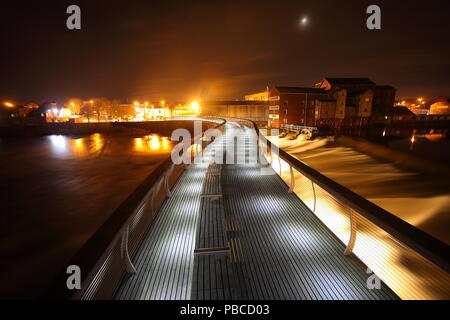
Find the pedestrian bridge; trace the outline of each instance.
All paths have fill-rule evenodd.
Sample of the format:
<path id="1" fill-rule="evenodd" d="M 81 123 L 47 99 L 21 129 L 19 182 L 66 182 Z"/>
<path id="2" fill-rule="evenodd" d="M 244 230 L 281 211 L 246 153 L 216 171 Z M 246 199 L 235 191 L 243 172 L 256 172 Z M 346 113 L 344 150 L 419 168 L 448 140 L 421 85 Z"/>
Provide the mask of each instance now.
<path id="1" fill-rule="evenodd" d="M 81 289 L 74 294 L 63 287 L 66 278 L 62 275 L 48 293 L 51 297 L 81 299 L 158 300 L 228 300 L 232 299 L 271 300 L 379 300 L 402 299 L 450 299 L 450 282 L 448 263 L 448 246 L 417 229 L 318 173 L 271 144 L 261 136 L 257 127 L 253 122 L 242 119 L 216 120 L 219 134 L 213 141 L 201 139 L 201 147 L 190 147 L 197 160 L 193 164 L 176 166 L 168 160 L 142 184 L 70 262 L 88 271 Z"/>

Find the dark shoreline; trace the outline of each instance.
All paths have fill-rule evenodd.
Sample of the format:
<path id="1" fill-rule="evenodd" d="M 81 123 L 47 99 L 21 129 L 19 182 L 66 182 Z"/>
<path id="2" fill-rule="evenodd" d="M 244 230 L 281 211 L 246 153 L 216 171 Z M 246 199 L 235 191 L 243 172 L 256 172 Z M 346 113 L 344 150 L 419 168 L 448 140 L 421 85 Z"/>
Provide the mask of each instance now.
<path id="1" fill-rule="evenodd" d="M 182 128 L 188 129 L 192 135 L 194 128 L 194 120 L 169 120 L 165 121 L 131 122 L 80 123 L 51 123 L 40 125 L 30 125 L 18 126 L 0 127 L 0 138 L 19 137 L 27 137 L 53 135 L 80 135 L 98 133 L 109 133 L 124 132 L 143 131 L 157 133 L 164 136 L 170 136 L 175 129 Z M 212 125 L 210 122 L 204 121 L 202 123 L 203 129 L 209 129 Z"/>

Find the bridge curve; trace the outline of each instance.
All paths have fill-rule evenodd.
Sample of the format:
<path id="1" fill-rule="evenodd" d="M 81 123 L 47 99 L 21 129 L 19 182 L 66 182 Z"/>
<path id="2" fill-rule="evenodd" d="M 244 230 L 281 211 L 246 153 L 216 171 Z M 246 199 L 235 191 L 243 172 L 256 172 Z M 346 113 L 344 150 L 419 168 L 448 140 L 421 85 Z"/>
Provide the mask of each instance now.
<path id="1" fill-rule="evenodd" d="M 85 299 L 236 299 L 327 299 L 331 300 L 372 299 L 450 299 L 449 253 L 448 246 L 387 212 L 307 166 L 266 140 L 255 123 L 245 119 L 228 118 L 224 119 L 207 118 L 221 134 L 214 140 L 192 140 L 192 144 L 200 143 L 202 147 L 191 147 L 192 151 L 205 161 L 187 166 L 175 166 L 168 159 L 156 173 L 152 174 L 86 245 L 70 264 L 82 264 L 89 271 L 81 290 L 74 295 L 62 288 L 66 278 L 61 277 L 49 292 L 51 296 Z M 244 158 L 248 163 L 226 162 L 231 147 L 233 156 Z M 218 154 L 222 156 L 223 162 L 218 164 Z M 245 142 L 236 145 L 235 139 Z"/>
<path id="2" fill-rule="evenodd" d="M 227 152 L 227 145 L 236 137 L 243 138 L 247 143 L 235 146 L 235 153 L 247 155 L 248 164 L 224 164 L 221 169 L 221 181 L 222 195 L 215 205 L 222 206 L 230 250 L 230 255 L 209 253 L 206 264 L 194 256 L 196 233 L 200 212 L 207 204 L 208 199 L 202 199 L 202 188 L 197 179 L 204 180 L 211 162 L 191 166 L 175 187 L 173 197 L 167 200 L 135 259 L 137 274 L 124 280 L 116 295 L 116 299 L 214 299 L 323 300 L 356 300 L 397 299 L 396 295 L 383 283 L 381 290 L 372 290 L 367 287 L 367 268 L 354 256 L 344 256 L 345 246 L 335 237 L 328 230 L 295 194 L 288 192 L 288 188 L 274 171 L 261 174 L 264 165 L 257 162 L 257 141 L 254 130 L 247 127 L 238 127 L 227 125 L 223 135 L 205 150 L 206 158 L 219 150 Z M 206 214 L 212 214 L 211 208 Z M 210 224 L 218 224 L 217 220 Z"/>

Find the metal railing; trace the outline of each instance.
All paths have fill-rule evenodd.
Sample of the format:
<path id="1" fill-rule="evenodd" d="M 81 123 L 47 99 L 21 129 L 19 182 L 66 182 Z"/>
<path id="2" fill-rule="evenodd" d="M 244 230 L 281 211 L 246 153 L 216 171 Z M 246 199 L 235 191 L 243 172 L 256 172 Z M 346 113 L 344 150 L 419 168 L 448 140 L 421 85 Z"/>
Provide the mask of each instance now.
<path id="1" fill-rule="evenodd" d="M 302 162 L 266 139 L 254 122 L 246 119 L 233 119 L 255 129 L 258 137 L 258 148 L 263 151 L 258 151 L 259 161 L 268 163 L 289 187 L 289 192 L 294 192 L 317 217 L 345 244 L 344 254 L 348 255 L 355 254 L 365 265 L 385 283 L 402 299 L 450 299 L 450 253 L 448 245 L 426 233 L 325 176 Z"/>
<path id="2" fill-rule="evenodd" d="M 159 209 L 166 199 L 172 195 L 171 189 L 185 170 L 185 164 L 174 165 L 170 156 L 163 160 L 139 186 L 114 212 L 109 218 L 85 244 L 66 266 L 74 265 L 80 267 L 82 277 L 81 290 L 69 290 L 66 283 L 69 276 L 64 269 L 44 294 L 42 298 L 47 299 L 80 299 L 84 300 L 99 299 L 111 299 L 124 276 L 131 275 L 136 272 L 132 259 L 137 252 Z M 197 153 L 198 149 L 195 143 L 200 141 L 203 150 L 210 142 L 195 136 L 191 141 L 191 152 Z M 214 123 L 213 128 L 222 130 L 226 121 L 215 118 L 215 121 L 205 120 Z"/>
<path id="3" fill-rule="evenodd" d="M 303 126 L 291 125 L 284 125 L 284 123 L 281 127 L 282 129 L 295 130 L 300 132 L 305 129 L 312 133 L 318 132 L 318 128 L 316 127 Z"/>

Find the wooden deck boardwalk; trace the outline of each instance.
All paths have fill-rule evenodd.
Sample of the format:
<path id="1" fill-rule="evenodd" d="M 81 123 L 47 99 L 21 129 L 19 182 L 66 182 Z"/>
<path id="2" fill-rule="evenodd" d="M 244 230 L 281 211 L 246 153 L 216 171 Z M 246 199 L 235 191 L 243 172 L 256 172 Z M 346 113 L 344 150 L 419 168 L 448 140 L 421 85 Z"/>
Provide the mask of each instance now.
<path id="1" fill-rule="evenodd" d="M 256 163 L 223 165 L 220 170 L 214 166 L 215 174 L 207 176 L 210 163 L 191 166 L 182 176 L 173 191 L 173 196 L 167 200 L 134 259 L 137 273 L 124 279 L 116 294 L 116 299 L 154 299 L 158 300 L 219 299 L 317 300 L 373 300 L 398 298 L 383 283 L 382 290 L 369 290 L 366 284 L 368 278 L 367 269 L 356 257 L 343 255 L 345 247 L 298 198 L 295 194 L 288 194 L 288 188 L 276 174 L 261 176 L 261 165 Z M 256 141 L 250 139 L 255 133 L 249 128 L 237 128 L 227 125 L 226 133 L 207 148 L 204 153 L 211 156 L 216 148 L 224 148 L 235 135 L 248 138 L 245 144 L 236 149 L 237 153 L 255 159 Z M 213 249 L 209 254 L 197 254 L 196 249 Z M 205 196 L 205 192 L 211 195 L 223 195 L 217 198 Z M 229 251 L 213 252 L 229 246 Z M 215 180 L 220 171 L 220 185 Z"/>

